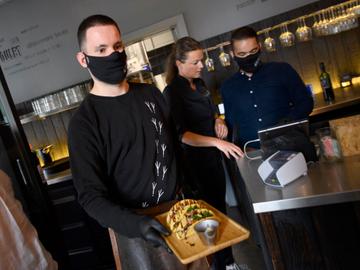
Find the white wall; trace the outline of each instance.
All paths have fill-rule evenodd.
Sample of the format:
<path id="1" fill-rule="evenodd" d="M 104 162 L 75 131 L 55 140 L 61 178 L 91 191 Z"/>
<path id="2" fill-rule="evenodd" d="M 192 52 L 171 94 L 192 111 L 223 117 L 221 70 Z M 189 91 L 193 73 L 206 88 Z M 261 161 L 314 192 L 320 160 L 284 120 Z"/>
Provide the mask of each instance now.
<path id="1" fill-rule="evenodd" d="M 0 64 L 4 70 L 15 104 L 90 78 L 87 72 L 79 67 L 74 57 L 77 50 L 76 37 L 77 26 L 84 17 L 97 13 L 107 14 L 115 19 L 119 24 L 124 35 L 128 34 L 178 14 L 183 13 L 189 34 L 198 40 L 202 40 L 259 20 L 287 11 L 314 1 L 314 0 L 228 0 L 221 1 L 213 0 L 180 0 L 176 1 L 162 0 L 133 0 L 129 1 L 107 0 L 100 1 L 96 0 L 13 0 L 0 7 Z M 20 48 L 21 56 L 16 49 L 14 59 L 5 60 L 1 61 L 1 52 L 12 47 Z"/>

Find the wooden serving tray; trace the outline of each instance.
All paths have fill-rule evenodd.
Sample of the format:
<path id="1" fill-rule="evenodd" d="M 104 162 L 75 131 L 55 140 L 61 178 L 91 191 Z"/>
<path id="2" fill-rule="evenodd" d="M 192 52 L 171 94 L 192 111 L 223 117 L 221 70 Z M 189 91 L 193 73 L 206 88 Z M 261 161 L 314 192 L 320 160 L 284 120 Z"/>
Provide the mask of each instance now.
<path id="1" fill-rule="evenodd" d="M 168 245 L 177 257 L 183 264 L 187 264 L 216 252 L 225 248 L 233 245 L 247 239 L 250 235 L 249 231 L 216 209 L 205 202 L 201 200 L 199 200 L 200 203 L 206 205 L 206 208 L 212 210 L 220 221 L 217 240 L 215 245 L 208 246 L 203 244 L 201 240 L 197 234 L 194 235 L 182 240 L 179 239 L 173 234 L 164 238 Z M 156 216 L 156 219 L 166 227 L 168 228 L 166 221 L 167 212 L 160 215 Z"/>

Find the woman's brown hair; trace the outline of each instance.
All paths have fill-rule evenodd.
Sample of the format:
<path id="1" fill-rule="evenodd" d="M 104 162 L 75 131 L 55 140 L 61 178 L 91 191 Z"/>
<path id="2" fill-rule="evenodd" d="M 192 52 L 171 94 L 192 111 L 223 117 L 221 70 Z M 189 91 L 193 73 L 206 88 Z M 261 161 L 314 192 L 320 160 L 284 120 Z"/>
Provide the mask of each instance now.
<path id="1" fill-rule="evenodd" d="M 187 59 L 187 53 L 195 50 L 202 49 L 200 42 L 190 37 L 184 37 L 176 41 L 169 56 L 168 57 L 166 67 L 166 84 L 170 84 L 175 77 L 176 77 L 178 73 L 178 69 L 176 64 L 176 60 L 183 62 Z"/>

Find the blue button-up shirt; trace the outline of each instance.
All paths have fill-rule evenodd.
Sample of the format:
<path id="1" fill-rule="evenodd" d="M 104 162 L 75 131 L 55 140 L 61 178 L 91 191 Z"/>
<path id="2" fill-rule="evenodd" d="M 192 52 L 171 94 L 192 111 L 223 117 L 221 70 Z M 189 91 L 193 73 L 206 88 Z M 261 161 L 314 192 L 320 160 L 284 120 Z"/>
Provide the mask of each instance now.
<path id="1" fill-rule="evenodd" d="M 265 63 L 250 77 L 243 73 L 238 72 L 222 84 L 221 91 L 225 109 L 225 117 L 228 125 L 236 134 L 236 141 L 239 145 L 243 146 L 246 141 L 258 139 L 257 131 L 261 129 L 276 125 L 283 119 L 295 120 L 306 118 L 311 112 L 313 108 L 313 100 L 311 94 L 307 89 L 297 72 L 288 63 L 280 63 L 273 62 L 269 63 Z"/>

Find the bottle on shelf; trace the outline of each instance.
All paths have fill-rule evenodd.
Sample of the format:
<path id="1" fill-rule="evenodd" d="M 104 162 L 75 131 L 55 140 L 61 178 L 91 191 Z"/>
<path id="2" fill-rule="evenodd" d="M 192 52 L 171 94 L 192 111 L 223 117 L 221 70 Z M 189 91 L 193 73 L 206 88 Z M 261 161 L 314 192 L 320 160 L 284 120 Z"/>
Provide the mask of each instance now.
<path id="1" fill-rule="evenodd" d="M 330 76 L 328 72 L 326 72 L 325 66 L 323 62 L 322 62 L 319 64 L 321 73 L 319 77 L 323 93 L 324 99 L 326 101 L 333 101 L 335 98 L 333 89 Z"/>

